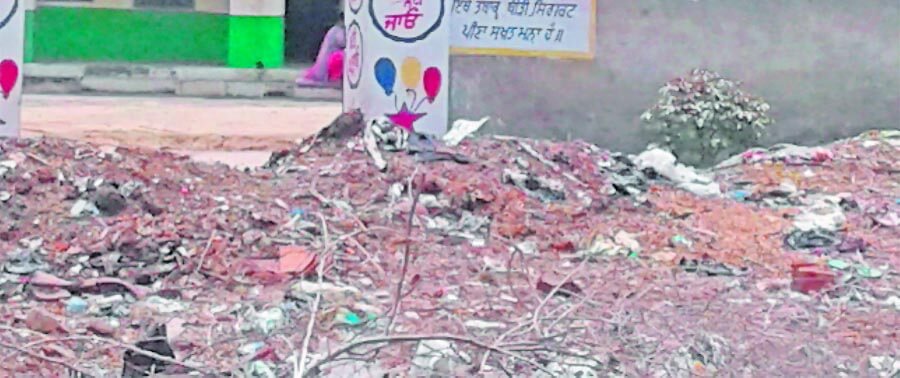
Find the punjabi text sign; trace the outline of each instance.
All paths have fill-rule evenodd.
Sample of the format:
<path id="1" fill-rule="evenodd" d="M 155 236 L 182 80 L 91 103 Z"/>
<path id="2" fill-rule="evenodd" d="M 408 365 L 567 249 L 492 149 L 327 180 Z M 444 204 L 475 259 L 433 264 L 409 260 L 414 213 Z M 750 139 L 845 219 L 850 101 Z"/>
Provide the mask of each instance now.
<path id="1" fill-rule="evenodd" d="M 596 24 L 596 0 L 452 0 L 449 11 L 451 20 L 450 43 L 453 54 L 533 56 L 586 59 L 592 59 L 594 55 Z"/>

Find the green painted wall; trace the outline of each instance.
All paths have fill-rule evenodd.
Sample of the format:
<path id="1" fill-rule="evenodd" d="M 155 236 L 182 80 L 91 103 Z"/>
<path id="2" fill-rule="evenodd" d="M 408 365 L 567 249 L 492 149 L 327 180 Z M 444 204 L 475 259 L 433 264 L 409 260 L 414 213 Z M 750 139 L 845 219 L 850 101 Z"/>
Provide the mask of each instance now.
<path id="1" fill-rule="evenodd" d="M 40 7 L 33 14 L 33 61 L 117 61 L 140 62 L 192 62 L 225 64 L 228 59 L 229 16 L 225 15 L 201 13 L 143 11 L 57 7 Z"/>
<path id="2" fill-rule="evenodd" d="M 284 65 L 284 18 L 280 17 L 246 16 L 230 16 L 229 21 L 229 27 L 228 66 L 240 68 L 255 68 L 259 62 L 266 68 L 276 68 Z"/>
<path id="3" fill-rule="evenodd" d="M 33 30 L 34 20 L 33 22 L 34 15 L 32 11 L 25 11 L 25 34 L 24 49 L 25 47 L 24 56 L 24 62 L 29 62 L 33 61 Z"/>

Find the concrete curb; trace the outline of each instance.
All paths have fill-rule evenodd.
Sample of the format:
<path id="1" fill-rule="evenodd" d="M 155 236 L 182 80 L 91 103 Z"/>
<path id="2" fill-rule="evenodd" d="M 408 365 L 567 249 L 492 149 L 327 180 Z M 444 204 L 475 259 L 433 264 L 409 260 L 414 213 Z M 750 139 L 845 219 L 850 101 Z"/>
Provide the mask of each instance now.
<path id="1" fill-rule="evenodd" d="M 189 97 L 228 98 L 250 98 L 283 97 L 309 101 L 341 101 L 341 90 L 328 88 L 298 88 L 294 81 L 298 69 L 236 69 L 220 67 L 100 63 L 27 63 L 25 67 L 25 93 L 54 94 L 99 93 L 106 94 L 167 94 Z"/>

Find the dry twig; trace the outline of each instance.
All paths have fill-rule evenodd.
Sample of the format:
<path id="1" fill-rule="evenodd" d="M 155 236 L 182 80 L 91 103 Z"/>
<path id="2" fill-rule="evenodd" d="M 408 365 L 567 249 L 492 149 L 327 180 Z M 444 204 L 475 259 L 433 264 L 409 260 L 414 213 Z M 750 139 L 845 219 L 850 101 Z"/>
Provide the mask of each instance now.
<path id="1" fill-rule="evenodd" d="M 342 214 L 351 218 L 357 223 L 364 232 L 369 232 L 368 228 L 362 220 L 357 216 L 353 214 L 348 212 L 347 210 L 336 204 L 336 201 L 329 199 L 323 196 L 317 189 L 317 184 L 319 176 L 319 172 L 313 176 L 313 178 L 309 188 L 309 193 L 320 202 L 324 205 L 328 206 L 333 207 L 339 210 Z"/>
<path id="2" fill-rule="evenodd" d="M 176 365 L 205 374 L 215 375 L 215 373 L 207 368 L 158 354 L 154 352 L 142 349 L 136 346 L 122 342 L 113 339 L 96 336 L 71 336 L 66 340 L 79 341 L 83 341 L 103 343 L 131 351 L 171 365 Z M 30 334 L 44 336 L 43 334 L 29 329 L 17 328 L 4 325 L 0 325 L 0 330 L 19 333 L 25 332 Z"/>
<path id="3" fill-rule="evenodd" d="M 202 267 L 205 261 L 205 259 L 217 234 L 217 230 L 213 230 L 213 231 L 205 246 L 198 264 L 195 268 L 194 275 L 198 274 Z"/>
<path id="4" fill-rule="evenodd" d="M 400 276 L 395 295 L 394 301 L 391 309 L 387 326 L 385 330 L 385 335 L 389 335 L 399 309 L 402 296 L 403 286 L 406 274 L 407 274 L 410 257 L 411 234 L 415 215 L 420 195 L 420 191 L 415 191 L 413 198 L 410 214 L 408 220 L 406 234 L 406 242 L 404 246 L 404 250 Z M 408 188 L 411 192 L 415 190 L 411 183 Z M 418 173 L 414 172 L 414 176 Z M 409 181 L 412 183 L 413 179 Z"/>
<path id="5" fill-rule="evenodd" d="M 304 376 L 306 364 L 306 360 L 309 350 L 309 345 L 314 328 L 316 316 L 320 305 L 322 295 L 319 291 L 315 297 L 309 320 L 307 327 L 306 333 L 303 340 L 299 361 L 295 362 L 298 366 L 294 373 L 295 378 Z M 320 213 L 316 213 L 322 225 L 322 230 L 326 254 L 330 247 L 329 234 L 326 222 L 324 216 Z M 324 264 L 319 264 L 317 269 L 318 283 L 321 286 L 323 280 L 324 270 Z"/>
<path id="6" fill-rule="evenodd" d="M 90 376 L 89 373 L 65 361 L 45 356 L 36 352 L 31 351 L 25 348 L 0 342 L 0 347 L 8 349 L 36 359 L 42 361 L 65 367 L 67 369 L 73 372 L 77 372 L 83 376 Z"/>
<path id="7" fill-rule="evenodd" d="M 588 260 L 589 259 L 584 259 L 568 274 L 548 293 L 535 310 L 532 320 L 532 329 L 537 331 L 540 336 L 544 335 L 540 328 L 539 323 L 540 316 L 543 309 L 547 303 L 561 288 L 568 281 L 577 273 L 581 270 Z"/>
<path id="8" fill-rule="evenodd" d="M 553 376 L 554 374 L 538 363 L 526 357 L 519 354 L 497 346 L 489 345 L 477 340 L 468 337 L 446 334 L 436 334 L 432 335 L 399 335 L 365 338 L 352 342 L 340 347 L 325 357 L 310 366 L 310 367 L 303 377 L 310 377 L 316 372 L 325 364 L 333 360 L 337 357 L 354 349 L 363 346 L 373 344 L 385 344 L 409 342 L 416 342 L 434 340 L 439 340 L 460 342 L 508 356 L 526 363 L 543 372 Z M 376 348 L 381 349 L 387 345 L 384 345 Z"/>
<path id="9" fill-rule="evenodd" d="M 46 160 L 32 153 L 26 153 L 26 156 L 36 161 L 44 166 L 50 166 L 50 163 Z"/>

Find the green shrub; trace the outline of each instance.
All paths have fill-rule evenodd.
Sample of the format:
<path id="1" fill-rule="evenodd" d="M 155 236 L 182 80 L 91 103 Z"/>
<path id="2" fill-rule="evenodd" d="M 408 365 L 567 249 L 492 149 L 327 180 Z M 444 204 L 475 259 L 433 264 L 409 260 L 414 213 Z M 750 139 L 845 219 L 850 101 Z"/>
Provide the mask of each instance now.
<path id="1" fill-rule="evenodd" d="M 756 146 L 766 133 L 766 129 L 773 121 L 767 116 L 770 106 L 762 99 L 746 94 L 740 90 L 740 83 L 722 77 L 715 72 L 695 68 L 687 77 L 674 79 L 665 84 L 660 90 L 660 100 L 640 117 L 648 129 L 656 135 L 655 140 L 661 147 L 668 149 L 684 164 L 705 167 L 710 166 L 730 156 Z"/>

